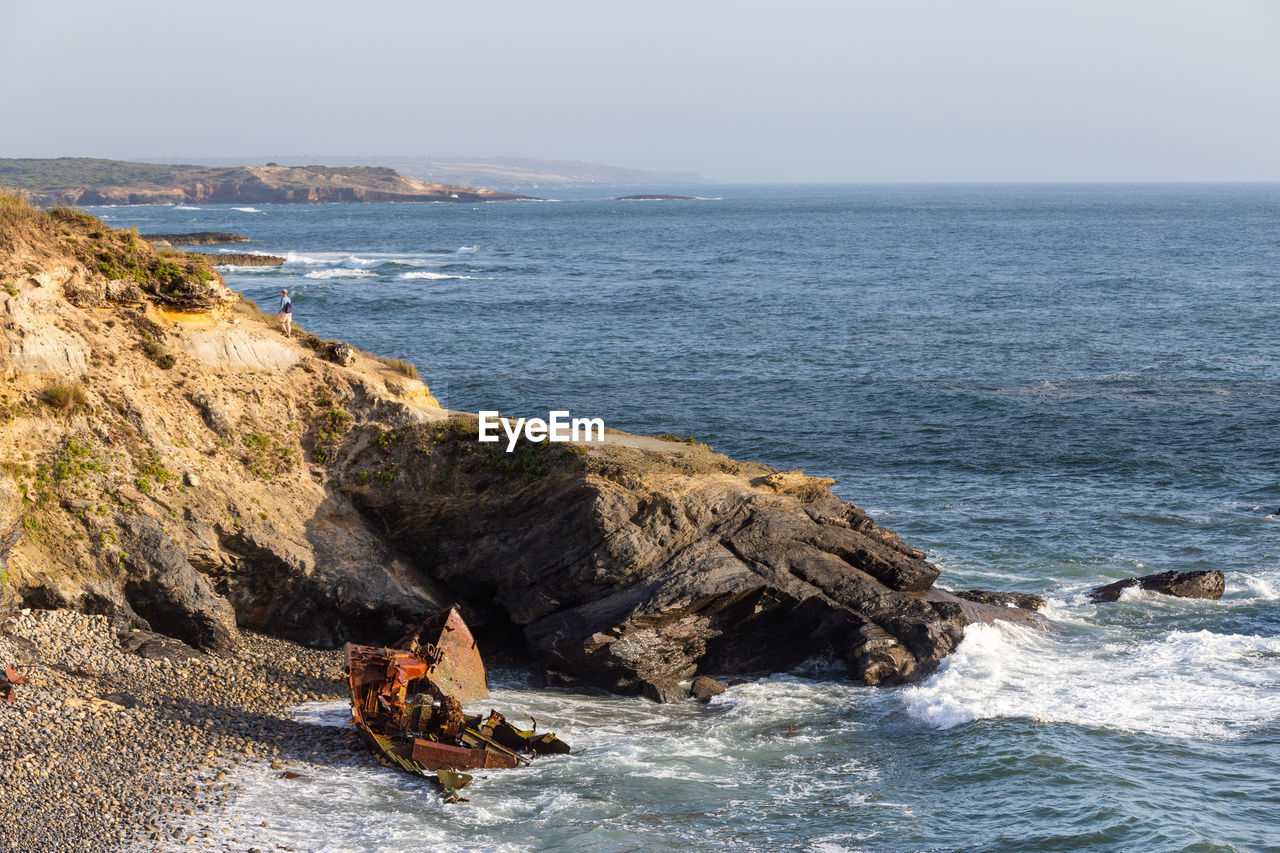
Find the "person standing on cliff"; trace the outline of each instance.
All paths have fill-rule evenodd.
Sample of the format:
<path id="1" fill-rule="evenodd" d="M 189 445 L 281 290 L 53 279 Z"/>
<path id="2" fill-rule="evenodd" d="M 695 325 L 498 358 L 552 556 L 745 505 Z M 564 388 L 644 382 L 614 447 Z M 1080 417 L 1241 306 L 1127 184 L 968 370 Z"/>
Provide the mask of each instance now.
<path id="1" fill-rule="evenodd" d="M 291 337 L 291 328 L 293 307 L 287 290 L 282 289 L 280 296 L 280 302 L 278 314 L 280 327 L 287 337 Z"/>

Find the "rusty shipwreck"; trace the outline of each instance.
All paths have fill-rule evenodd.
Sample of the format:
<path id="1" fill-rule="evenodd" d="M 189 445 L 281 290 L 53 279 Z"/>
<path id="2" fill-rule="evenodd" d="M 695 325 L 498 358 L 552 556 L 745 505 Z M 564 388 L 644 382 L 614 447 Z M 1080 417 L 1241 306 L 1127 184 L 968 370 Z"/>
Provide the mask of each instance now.
<path id="1" fill-rule="evenodd" d="M 555 735 L 517 728 L 493 710 L 486 715 L 465 715 L 462 705 L 489 697 L 484 666 L 473 636 L 455 606 L 436 614 L 390 648 L 349 644 L 345 648 L 354 724 L 375 752 L 392 766 L 438 781 L 448 801 L 461 801 L 457 792 L 473 779 L 466 770 L 513 768 L 529 762 L 536 755 L 569 753 L 569 747 Z"/>

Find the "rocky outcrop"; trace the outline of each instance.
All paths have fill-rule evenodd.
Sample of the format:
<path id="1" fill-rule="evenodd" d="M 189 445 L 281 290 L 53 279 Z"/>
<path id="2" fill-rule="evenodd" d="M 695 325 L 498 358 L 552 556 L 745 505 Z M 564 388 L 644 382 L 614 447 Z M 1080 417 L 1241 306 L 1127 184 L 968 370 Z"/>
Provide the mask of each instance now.
<path id="1" fill-rule="evenodd" d="M 1175 597 L 1219 600 L 1225 591 L 1225 580 L 1222 572 L 1214 570 L 1183 572 L 1172 571 L 1122 580 L 1096 588 L 1087 593 L 1092 602 L 1102 603 L 1117 601 L 1125 590 L 1133 588 L 1156 592 Z"/>
<path id="2" fill-rule="evenodd" d="M 143 516 L 123 517 L 119 520 L 120 561 L 126 572 L 123 595 L 131 611 L 152 625 L 162 627 L 166 633 L 192 646 L 205 650 L 223 652 L 232 650 L 238 642 L 236 616 L 229 602 L 215 592 L 209 579 L 193 567 L 186 554 L 165 531 L 156 519 Z"/>
<path id="3" fill-rule="evenodd" d="M 696 443 L 610 433 L 603 440 L 573 444 L 481 444 L 475 416 L 443 410 L 404 364 L 386 363 L 336 342 L 289 340 L 250 305 L 242 303 L 196 258 L 161 255 L 75 213 L 46 226 L 60 230 L 46 246 L 45 269 L 66 266 L 102 292 L 85 308 L 62 289 L 22 278 L 8 302 L 6 332 L 24 340 L 57 332 L 86 355 L 76 393 L 46 394 L 51 377 L 10 365 L 11 383 L 0 389 L 0 458 L 25 461 L 0 469 L 0 529 L 20 532 L 6 546 L 7 587 L 30 604 L 105 612 L 203 649 L 232 649 L 240 630 L 263 631 L 316 646 L 391 642 L 439 608 L 457 602 L 486 649 L 504 645 L 531 655 L 564 679 L 666 701 L 687 698 L 689 679 L 708 674 L 784 670 L 814 655 L 832 655 L 867 684 L 893 684 L 921 677 L 958 645 L 968 624 L 1000 618 L 1036 623 L 1027 598 L 959 596 L 935 586 L 940 572 L 917 550 L 830 491 L 833 481 L 728 458 Z M 87 258 L 138 283 L 138 303 L 111 300 L 107 272 L 87 265 Z M 198 305 L 167 284 L 176 275 L 208 298 Z M 33 254 L 0 261 L 0 276 L 41 259 Z"/>
<path id="4" fill-rule="evenodd" d="M 197 254 L 210 264 L 216 266 L 232 265 L 237 266 L 279 266 L 284 264 L 286 259 L 281 256 L 264 254 L 228 253 L 190 253 Z"/>
<path id="5" fill-rule="evenodd" d="M 904 682 L 925 674 L 960 642 L 964 627 L 977 619 L 1034 617 L 1025 611 L 968 602 L 932 587 L 939 570 L 858 508 L 831 495 L 831 481 L 730 460 L 698 445 L 618 440 L 566 455 L 534 445 L 516 449 L 520 467 L 537 477 L 500 477 L 508 455 L 475 442 L 475 420 L 455 416 L 447 427 L 424 437 L 413 431 L 387 453 L 404 477 L 387 489 L 365 489 L 345 475 L 337 479 L 364 515 L 386 525 L 402 550 L 417 557 L 425 571 L 481 616 L 480 624 L 518 626 L 527 649 L 557 672 L 609 689 L 664 699 L 677 693 L 677 684 L 701 672 L 758 672 L 784 669 L 826 652 L 844 659 L 855 677 L 872 684 Z M 355 436 L 352 448 L 367 447 L 371 438 Z"/>
<path id="6" fill-rule="evenodd" d="M 230 232 L 190 232 L 188 233 L 164 233 L 142 234 L 141 238 L 154 244 L 159 243 L 182 246 L 199 245 L 212 245 L 243 242 L 250 242 L 250 237 Z"/>

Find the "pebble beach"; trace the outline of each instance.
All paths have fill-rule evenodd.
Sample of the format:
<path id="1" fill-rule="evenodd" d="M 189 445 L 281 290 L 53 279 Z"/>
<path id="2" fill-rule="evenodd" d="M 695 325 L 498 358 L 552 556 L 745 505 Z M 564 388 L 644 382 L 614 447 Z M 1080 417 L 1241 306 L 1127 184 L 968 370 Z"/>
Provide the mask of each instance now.
<path id="1" fill-rule="evenodd" d="M 283 775 L 322 765 L 374 762 L 352 730 L 313 727 L 292 720 L 287 709 L 302 702 L 340 699 L 346 696 L 341 651 L 315 651 L 284 641 L 246 633 L 239 649 L 226 658 L 194 654 L 179 645 L 111 622 L 110 618 L 65 611 L 22 610 L 0 619 L 0 673 L 9 664 L 25 682 L 14 685 L 12 702 L 0 702 L 0 851 L 254 849 L 251 803 L 230 811 L 239 794 L 236 771 L 251 768 Z"/>

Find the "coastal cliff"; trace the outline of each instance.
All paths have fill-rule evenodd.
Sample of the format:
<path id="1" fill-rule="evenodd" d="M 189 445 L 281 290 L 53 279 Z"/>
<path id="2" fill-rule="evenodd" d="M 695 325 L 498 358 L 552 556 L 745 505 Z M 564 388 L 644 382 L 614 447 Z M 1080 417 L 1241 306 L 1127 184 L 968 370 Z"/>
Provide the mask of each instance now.
<path id="1" fill-rule="evenodd" d="M 833 653 L 866 683 L 895 683 L 919 677 L 956 647 L 968 623 L 999 618 L 1036 621 L 1032 612 L 958 597 L 933 585 L 939 573 L 921 553 L 830 492 L 832 481 L 727 458 L 700 444 L 610 432 L 599 442 L 506 445 L 478 443 L 475 416 L 442 409 L 411 367 L 304 334 L 288 341 L 198 256 L 162 249 L 74 210 L 39 212 L 8 196 L 0 200 L 0 516 L 0 595 L 9 603 L 113 615 L 215 653 L 236 649 L 243 629 L 330 649 L 346 641 L 388 642 L 440 607 L 459 602 L 485 647 L 525 652 L 565 679 L 662 700 L 682 698 L 681 682 L 698 673 L 777 672 L 816 654 Z"/>
<path id="2" fill-rule="evenodd" d="M 390 168 L 363 166 L 338 167 L 277 165 L 229 167 L 174 166 L 83 158 L 61 158 L 48 160 L 0 159 L 0 186 L 23 192 L 31 202 L 45 206 L 81 205 L 243 203 L 473 202 L 515 200 L 525 197 L 476 187 L 435 183 L 405 177 Z"/>

